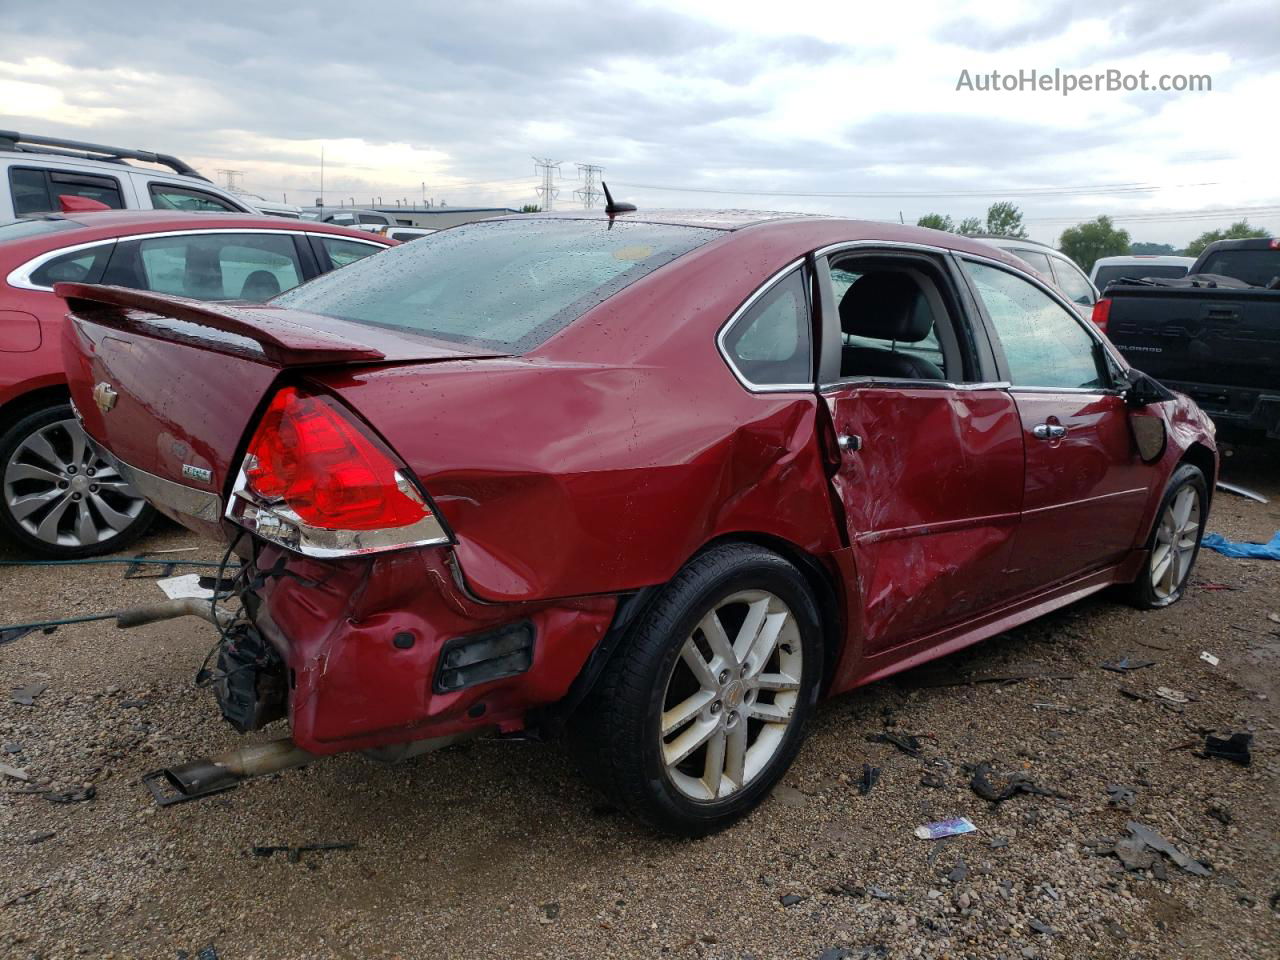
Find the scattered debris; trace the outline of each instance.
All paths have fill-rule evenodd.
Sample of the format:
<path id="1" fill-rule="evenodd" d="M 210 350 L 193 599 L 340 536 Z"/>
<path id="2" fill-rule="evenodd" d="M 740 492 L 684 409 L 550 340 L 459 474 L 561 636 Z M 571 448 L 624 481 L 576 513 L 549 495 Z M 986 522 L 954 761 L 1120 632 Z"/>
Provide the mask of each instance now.
<path id="1" fill-rule="evenodd" d="M 28 706 L 33 706 L 36 698 L 48 689 L 48 685 L 41 682 L 34 682 L 23 687 L 13 688 L 11 692 L 11 701 L 16 704 Z"/>
<path id="2" fill-rule="evenodd" d="M 66 804 L 90 801 L 96 797 L 96 788 L 91 785 L 52 792 L 45 792 L 45 799 L 53 803 Z"/>
<path id="3" fill-rule="evenodd" d="M 1133 700 L 1149 702 L 1154 698 L 1146 694 L 1131 688 L 1121 687 L 1117 691 L 1122 695 Z"/>
<path id="4" fill-rule="evenodd" d="M 547 923 L 557 920 L 561 912 L 561 906 L 559 902 L 549 902 L 540 906 L 543 916 L 540 918 L 540 922 Z"/>
<path id="5" fill-rule="evenodd" d="M 988 845 L 990 849 L 1000 849 L 1008 847 L 1009 843 L 1009 839 L 1006 837 L 996 837 L 991 840 Z"/>
<path id="6" fill-rule="evenodd" d="M 6 777 L 26 782 L 30 780 L 29 776 L 25 770 L 4 763 L 0 763 L 0 777 Z"/>
<path id="7" fill-rule="evenodd" d="M 1205 745 L 1201 756 L 1205 758 L 1215 757 L 1229 760 L 1243 766 L 1250 766 L 1251 762 L 1250 745 L 1252 741 L 1252 735 L 1247 733 L 1235 733 L 1224 739 L 1210 735 L 1206 736 Z"/>
<path id="8" fill-rule="evenodd" d="M 782 907 L 786 908 L 800 903 L 807 899 L 804 895 L 788 894 L 780 897 L 779 901 Z"/>
<path id="9" fill-rule="evenodd" d="M 1131 809 L 1136 800 L 1136 794 L 1133 788 L 1115 784 L 1109 784 L 1106 788 L 1110 805 L 1124 809 Z"/>
<path id="10" fill-rule="evenodd" d="M 923 786 L 933 788 L 941 788 L 946 786 L 945 780 L 941 774 L 926 772 L 921 775 L 920 784 Z"/>
<path id="11" fill-rule="evenodd" d="M 1247 488 L 1231 483 L 1220 480 L 1215 483 L 1217 488 L 1230 493 L 1264 504 L 1269 503 L 1269 500 L 1261 494 Z"/>
<path id="12" fill-rule="evenodd" d="M 1173 649 L 1171 646 L 1154 643 L 1134 636 L 1133 640 L 1139 644 L 1154 649 L 1164 651 L 1168 651 Z"/>
<path id="13" fill-rule="evenodd" d="M 213 599 L 214 591 L 201 585 L 201 577 L 197 574 L 176 575 L 155 580 L 156 584 L 169 599 L 189 598 L 204 599 Z"/>
<path id="14" fill-rule="evenodd" d="M 1068 799 L 1068 796 L 1050 788 L 1041 787 L 1025 776 L 1020 774 L 1011 775 L 1003 787 L 997 788 L 991 781 L 992 768 L 990 764 L 984 762 L 971 768 L 972 777 L 970 781 L 970 789 L 982 799 L 995 803 L 1000 803 L 1020 793 L 1064 799 Z"/>
<path id="15" fill-rule="evenodd" d="M 195 960 L 220 960 L 215 946 L 211 944 L 199 950 L 195 956 Z M 177 953 L 177 960 L 191 960 L 189 952 L 184 950 L 179 950 Z"/>
<path id="16" fill-rule="evenodd" d="M 286 853 L 289 863 L 301 863 L 302 854 L 310 852 L 346 850 L 356 849 L 359 845 L 354 842 L 323 842 L 296 846 L 288 845 L 256 845 L 251 848 L 251 852 L 255 857 L 268 858 L 279 852 Z"/>
<path id="17" fill-rule="evenodd" d="M 1217 533 L 1204 535 L 1201 542 L 1202 546 L 1216 551 L 1230 558 L 1254 558 L 1280 560 L 1280 531 L 1277 531 L 1267 543 L 1238 542 L 1229 540 Z"/>
<path id="18" fill-rule="evenodd" d="M 1233 821 L 1233 817 L 1230 811 L 1220 805 L 1215 804 L 1210 806 L 1206 811 L 1207 815 L 1224 825 L 1230 825 Z"/>
<path id="19" fill-rule="evenodd" d="M 867 735 L 868 742 L 879 742 L 892 745 L 902 752 L 913 757 L 920 757 L 920 743 L 918 737 L 907 734 L 899 734 L 887 731 L 880 733 Z"/>
<path id="20" fill-rule="evenodd" d="M 1174 703 L 1183 704 L 1190 702 L 1190 698 L 1184 693 L 1175 689 L 1163 686 L 1158 686 L 1156 692 L 1157 696 L 1163 699 Z"/>
<path id="21" fill-rule="evenodd" d="M 947 875 L 947 880 L 953 884 L 958 884 L 964 882 L 968 875 L 969 869 L 963 859 L 960 859 Z"/>
<path id="22" fill-rule="evenodd" d="M 1148 827 L 1135 821 L 1129 821 L 1126 826 L 1130 833 L 1130 843 L 1136 843 L 1163 854 L 1184 870 L 1199 876 L 1209 876 L 1211 872 L 1208 867 L 1186 855 L 1161 835 Z"/>
<path id="23" fill-rule="evenodd" d="M 1028 919 L 1028 926 L 1034 931 L 1039 934 L 1047 936 L 1054 936 L 1058 933 L 1054 928 L 1034 918 Z"/>
<path id="24" fill-rule="evenodd" d="M 858 785 L 859 794 L 864 796 L 868 795 L 880 778 L 881 769 L 864 763 L 863 768 L 862 775 Z"/>
<path id="25" fill-rule="evenodd" d="M 899 899 L 896 895 L 888 892 L 877 886 L 872 885 L 867 888 L 867 893 L 871 898 L 887 901 L 895 901 Z M 919 835 L 919 829 L 923 828 L 917 828 L 917 835 Z"/>
<path id="26" fill-rule="evenodd" d="M 1099 666 L 1103 669 L 1115 672 L 1122 673 L 1141 669 L 1155 665 L 1156 661 L 1145 660 L 1132 660 L 1127 656 L 1118 660 L 1104 662 Z"/>
<path id="27" fill-rule="evenodd" d="M 1203 651 L 1200 655 L 1200 659 L 1208 663 L 1212 666 L 1219 666 L 1220 658 L 1207 651 Z"/>
<path id="28" fill-rule="evenodd" d="M 968 818 L 959 817 L 915 827 L 914 833 L 917 838 L 931 840 L 973 832 L 978 829 Z"/>
<path id="29" fill-rule="evenodd" d="M 23 748 L 21 743 L 14 741 L 7 742 L 0 746 L 0 752 L 7 754 L 17 754 L 22 752 Z"/>
<path id="30" fill-rule="evenodd" d="M 58 627 L 66 625 L 106 620 L 117 619 L 117 613 L 108 613 L 81 617 L 59 619 L 12 625 L 0 627 L 0 645 L 12 642 L 38 630 L 47 635 L 53 633 Z"/>

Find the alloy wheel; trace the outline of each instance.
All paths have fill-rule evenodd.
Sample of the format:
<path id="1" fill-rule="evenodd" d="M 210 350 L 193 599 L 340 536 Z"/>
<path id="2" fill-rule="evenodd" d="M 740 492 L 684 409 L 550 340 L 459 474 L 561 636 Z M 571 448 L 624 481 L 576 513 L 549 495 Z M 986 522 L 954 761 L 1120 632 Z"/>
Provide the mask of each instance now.
<path id="1" fill-rule="evenodd" d="M 669 781 L 685 796 L 696 801 L 713 801 L 727 797 L 749 784 L 778 752 L 794 717 L 802 679 L 803 653 L 797 621 L 789 607 L 777 595 L 759 589 L 730 594 L 705 615 L 685 641 L 666 684 L 659 735 L 663 761 Z"/>
<path id="2" fill-rule="evenodd" d="M 134 493 L 112 464 L 105 460 L 74 417 L 44 425 L 20 442 L 4 465 L 3 494 L 10 517 L 33 537 L 47 544 L 70 548 L 100 544 L 115 538 L 139 517 L 146 503 Z"/>
<path id="3" fill-rule="evenodd" d="M 1201 507 L 1198 492 L 1190 485 L 1184 485 L 1173 497 L 1166 506 L 1161 516 L 1151 557 L 1150 570 L 1152 590 L 1158 600 L 1167 600 L 1177 594 L 1188 574 L 1195 554 L 1199 536 Z"/>

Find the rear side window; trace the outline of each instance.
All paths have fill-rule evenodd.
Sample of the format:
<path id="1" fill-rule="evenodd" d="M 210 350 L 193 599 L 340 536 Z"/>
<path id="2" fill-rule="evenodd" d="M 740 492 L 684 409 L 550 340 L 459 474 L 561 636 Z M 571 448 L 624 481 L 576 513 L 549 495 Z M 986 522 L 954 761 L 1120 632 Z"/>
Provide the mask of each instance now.
<path id="1" fill-rule="evenodd" d="M 965 260 L 964 267 L 970 276 L 992 322 L 1004 353 L 1013 386 L 1056 388 L 1104 388 L 1107 384 L 1098 363 L 1099 352 L 1091 335 L 1084 330 L 1078 317 L 1030 282 L 1005 270 Z"/>
<path id="2" fill-rule="evenodd" d="M 144 239 L 138 242 L 137 248 L 145 290 L 205 300 L 244 300 L 262 302 L 300 283 L 303 278 L 292 234 L 204 234 Z"/>
<path id="3" fill-rule="evenodd" d="M 96 201 L 114 209 L 123 209 L 124 203 L 119 181 L 112 177 L 34 168 L 10 167 L 9 175 L 15 215 L 19 216 L 60 210 L 59 197 L 65 195 L 82 197 Z"/>
<path id="4" fill-rule="evenodd" d="M 1055 258 L 1052 264 L 1058 287 L 1065 293 L 1068 299 L 1083 306 L 1091 306 L 1094 302 L 1094 295 L 1087 278 L 1076 268 L 1071 264 Z"/>
<path id="5" fill-rule="evenodd" d="M 478 222 L 439 232 L 427 243 L 403 244 L 332 275 L 323 276 L 281 297 L 277 304 L 367 324 L 422 333 L 437 338 L 516 352 L 532 349 L 585 312 L 631 283 L 723 233 L 703 228 L 623 221 L 532 219 Z"/>
<path id="6" fill-rule="evenodd" d="M 203 191 L 170 184 L 154 182 L 148 186 L 153 207 L 157 209 L 179 210 L 191 212 L 224 212 L 229 211 L 238 212 L 240 208 L 221 198 Z"/>
<path id="7" fill-rule="evenodd" d="M 733 364 L 744 378 L 756 386 L 783 386 L 806 385 L 812 382 L 811 321 L 801 271 L 797 269 L 772 287 L 738 319 L 725 335 L 723 345 Z"/>
<path id="8" fill-rule="evenodd" d="M 320 242 L 331 262 L 334 269 L 346 266 L 380 251 L 385 248 L 379 245 L 369 244 L 337 237 L 319 237 Z"/>
<path id="9" fill-rule="evenodd" d="M 369 224 L 384 225 L 390 223 L 389 218 L 381 216 L 368 214 L 359 214 L 359 222 L 362 224 Z"/>
<path id="10" fill-rule="evenodd" d="M 30 275 L 29 279 L 32 285 L 51 288 L 57 282 L 68 282 L 96 283 L 100 281 L 102 274 L 114 245 L 114 240 L 92 248 L 70 252 L 54 258 L 43 264 Z"/>

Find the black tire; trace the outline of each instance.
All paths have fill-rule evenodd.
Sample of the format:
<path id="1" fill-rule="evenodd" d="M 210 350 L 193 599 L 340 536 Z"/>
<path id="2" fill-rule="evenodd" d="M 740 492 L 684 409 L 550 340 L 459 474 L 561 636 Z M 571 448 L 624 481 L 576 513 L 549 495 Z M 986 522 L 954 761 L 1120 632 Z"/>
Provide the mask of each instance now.
<path id="1" fill-rule="evenodd" d="M 1183 596 L 1198 554 L 1208 515 L 1209 499 L 1207 482 L 1201 470 L 1192 464 L 1182 464 L 1175 471 L 1169 481 L 1156 513 L 1153 527 L 1146 543 L 1149 559 L 1133 583 L 1128 585 L 1125 591 L 1125 600 L 1139 609 L 1159 609 L 1170 606 Z M 1194 546 L 1189 553 L 1183 569 L 1177 573 L 1171 589 L 1161 587 L 1156 578 L 1157 547 L 1162 531 L 1162 523 L 1173 502 L 1184 489 L 1194 491 L 1198 514 Z"/>
<path id="2" fill-rule="evenodd" d="M 91 543 L 60 543 L 50 539 L 43 539 L 27 528 L 16 514 L 12 501 L 25 495 L 24 481 L 15 479 L 10 468 L 23 445 L 41 431 L 69 421 L 74 422 L 74 415 L 69 404 L 56 404 L 41 408 L 22 417 L 0 435 L 0 529 L 31 554 L 48 559 L 70 559 L 92 556 L 117 550 L 133 542 L 149 528 L 156 515 L 155 509 L 143 501 L 139 510 L 130 504 L 128 511 L 137 510 L 131 522 Z M 127 487 L 119 494 L 113 485 L 110 492 L 101 494 L 102 500 L 116 506 L 125 505 L 128 495 L 137 498 Z M 94 457 L 92 467 L 101 472 L 104 490 L 108 482 L 105 462 Z M 25 518 L 33 525 L 39 512 Z M 103 515 L 99 513 L 93 516 L 100 521 Z M 69 436 L 62 430 L 61 437 Z"/>
<path id="3" fill-rule="evenodd" d="M 577 717 L 572 731 L 583 770 L 623 810 L 663 831 L 686 836 L 704 835 L 724 828 L 756 807 L 785 773 L 799 749 L 819 693 L 824 647 L 817 605 L 802 574 L 781 556 L 753 544 L 724 544 L 697 556 L 655 597 L 612 658 Z M 794 665 L 797 637 L 802 657 L 796 697 L 754 689 L 745 700 L 732 690 L 722 698 L 734 709 L 723 715 L 722 722 L 743 724 L 743 743 L 760 744 L 768 727 L 771 755 L 757 762 L 758 770 L 743 774 L 727 796 L 704 800 L 692 799 L 677 786 L 676 779 L 690 779 L 667 769 L 661 728 L 664 706 L 681 651 L 711 610 L 723 618 L 733 618 L 736 608 L 749 609 L 752 601 L 732 599 L 745 592 L 772 595 L 763 611 L 780 610 L 779 601 L 795 619 L 756 671 L 763 675 L 782 676 L 783 655 Z M 753 717 L 755 709 L 774 707 L 757 696 L 788 697 L 789 721 L 772 724 Z M 746 678 L 754 657 L 743 657 L 739 667 Z M 700 714 L 696 723 L 709 722 Z"/>

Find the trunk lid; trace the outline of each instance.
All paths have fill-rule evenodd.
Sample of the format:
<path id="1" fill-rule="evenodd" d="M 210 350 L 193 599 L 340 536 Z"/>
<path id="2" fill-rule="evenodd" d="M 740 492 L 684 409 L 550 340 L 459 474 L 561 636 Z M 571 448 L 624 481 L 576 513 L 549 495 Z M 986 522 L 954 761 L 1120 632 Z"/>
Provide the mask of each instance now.
<path id="1" fill-rule="evenodd" d="M 171 482 L 221 496 L 235 470 L 247 431 L 254 425 L 275 382 L 284 371 L 358 364 L 422 363 L 503 356 L 499 353 L 318 315 L 258 305 L 204 302 L 114 287 L 62 283 L 54 291 L 68 302 L 70 322 L 64 325 L 64 361 L 74 404 L 89 435 L 128 466 Z M 158 506 L 166 506 L 148 491 Z"/>

